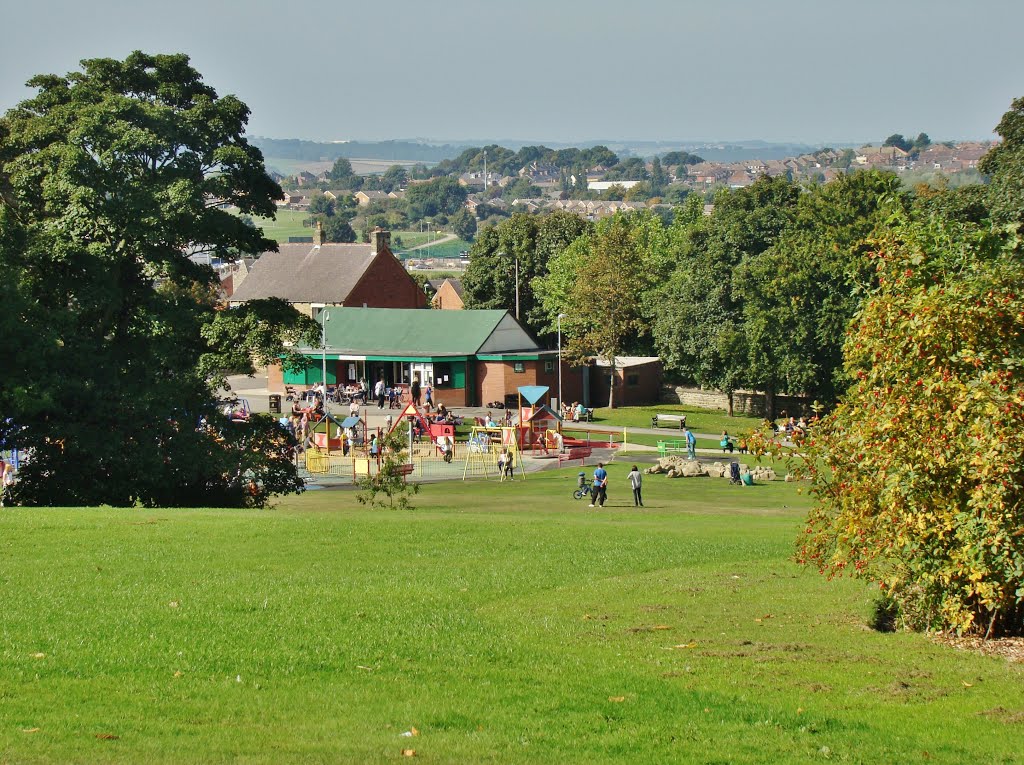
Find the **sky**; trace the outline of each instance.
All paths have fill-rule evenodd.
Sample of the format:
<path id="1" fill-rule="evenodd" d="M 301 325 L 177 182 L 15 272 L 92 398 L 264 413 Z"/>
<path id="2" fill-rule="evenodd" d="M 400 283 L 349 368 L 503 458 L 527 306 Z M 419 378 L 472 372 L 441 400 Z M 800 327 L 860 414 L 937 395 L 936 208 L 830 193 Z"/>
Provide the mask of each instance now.
<path id="1" fill-rule="evenodd" d="M 1024 95 L 1023 0 L 449 0 L 327 0 L 0 0 L 0 111 L 32 95 L 23 83 L 36 73 L 69 73 L 86 57 L 122 58 L 133 50 L 185 53 L 219 94 L 234 93 L 251 107 L 250 135 L 315 140 L 418 139 L 458 143 L 509 140 L 578 144 L 596 140 L 733 141 L 757 139 L 822 145 L 883 140 L 893 132 L 913 136 L 925 131 L 934 140 L 987 139 L 1013 99 Z"/>

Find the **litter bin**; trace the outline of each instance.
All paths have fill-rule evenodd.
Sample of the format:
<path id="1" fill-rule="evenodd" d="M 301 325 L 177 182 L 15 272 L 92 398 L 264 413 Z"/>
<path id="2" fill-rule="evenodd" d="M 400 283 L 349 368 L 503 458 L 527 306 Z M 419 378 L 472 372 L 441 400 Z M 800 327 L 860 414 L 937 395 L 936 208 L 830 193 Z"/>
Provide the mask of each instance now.
<path id="1" fill-rule="evenodd" d="M 269 397 L 269 413 L 274 414 L 282 414 L 282 396 L 279 394 L 271 394 Z"/>

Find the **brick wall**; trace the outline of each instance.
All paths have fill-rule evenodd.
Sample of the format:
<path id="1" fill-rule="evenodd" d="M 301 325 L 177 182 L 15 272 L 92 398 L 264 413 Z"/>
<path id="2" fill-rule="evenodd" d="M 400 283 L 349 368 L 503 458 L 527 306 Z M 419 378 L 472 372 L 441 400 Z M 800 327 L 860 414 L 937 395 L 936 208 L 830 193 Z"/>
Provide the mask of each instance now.
<path id="1" fill-rule="evenodd" d="M 450 282 L 446 280 L 438 290 L 431 302 L 435 309 L 446 310 L 459 310 L 464 309 L 464 302 L 452 286 Z"/>
<path id="2" fill-rule="evenodd" d="M 345 305 L 349 307 L 360 307 L 364 306 L 378 308 L 424 308 L 428 305 L 426 296 L 398 260 L 388 252 L 377 254 L 362 277 L 345 300 Z"/>
<path id="3" fill-rule="evenodd" d="M 631 406 L 657 403 L 661 398 L 662 367 L 659 361 L 616 370 L 617 381 L 615 395 L 616 405 Z M 591 399 L 590 406 L 607 406 L 609 391 L 609 369 L 604 367 L 594 367 L 591 377 Z M 626 385 L 626 378 L 635 375 L 638 379 L 636 385 Z"/>
<path id="4" fill-rule="evenodd" d="M 550 372 L 544 372 L 545 364 L 544 360 L 523 360 L 524 372 L 518 373 L 514 371 L 514 361 L 480 361 L 476 363 L 477 388 L 481 405 L 497 401 L 504 402 L 505 394 L 515 394 L 520 386 L 540 385 L 549 387 L 549 397 L 557 397 L 557 366 Z M 542 398 L 541 403 L 548 403 L 548 398 Z M 563 389 L 567 392 L 563 376 Z"/>

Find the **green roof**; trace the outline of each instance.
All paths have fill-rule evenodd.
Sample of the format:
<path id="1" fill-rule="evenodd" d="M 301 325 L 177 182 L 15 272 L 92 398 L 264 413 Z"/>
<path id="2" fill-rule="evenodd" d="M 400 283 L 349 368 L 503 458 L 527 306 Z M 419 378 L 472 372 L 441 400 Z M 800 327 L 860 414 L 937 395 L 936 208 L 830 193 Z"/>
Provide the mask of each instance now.
<path id="1" fill-rule="evenodd" d="M 488 353 L 499 353 L 511 351 L 537 351 L 537 344 L 506 310 L 451 310 L 330 307 L 326 310 L 330 318 L 326 323 L 327 349 L 328 354 L 361 356 L 436 357 L 473 355 L 482 350 Z"/>

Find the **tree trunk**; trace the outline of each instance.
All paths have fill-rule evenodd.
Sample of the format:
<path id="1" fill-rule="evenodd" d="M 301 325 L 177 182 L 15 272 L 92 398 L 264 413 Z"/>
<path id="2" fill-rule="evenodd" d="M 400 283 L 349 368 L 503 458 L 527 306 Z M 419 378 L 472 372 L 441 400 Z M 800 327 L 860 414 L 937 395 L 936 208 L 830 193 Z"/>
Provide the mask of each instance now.
<path id="1" fill-rule="evenodd" d="M 615 405 L 615 400 L 614 393 L 616 381 L 616 376 L 615 357 L 610 355 L 609 360 L 610 369 L 609 388 L 609 396 L 608 405 L 609 409 L 614 409 Z"/>
<path id="2" fill-rule="evenodd" d="M 765 401 L 766 415 L 767 419 L 774 421 L 776 417 L 775 408 L 775 392 L 774 387 L 770 386 L 765 388 Z"/>
<path id="3" fill-rule="evenodd" d="M 734 414 L 734 392 L 731 390 L 727 391 L 728 405 L 728 416 L 733 418 Z"/>

